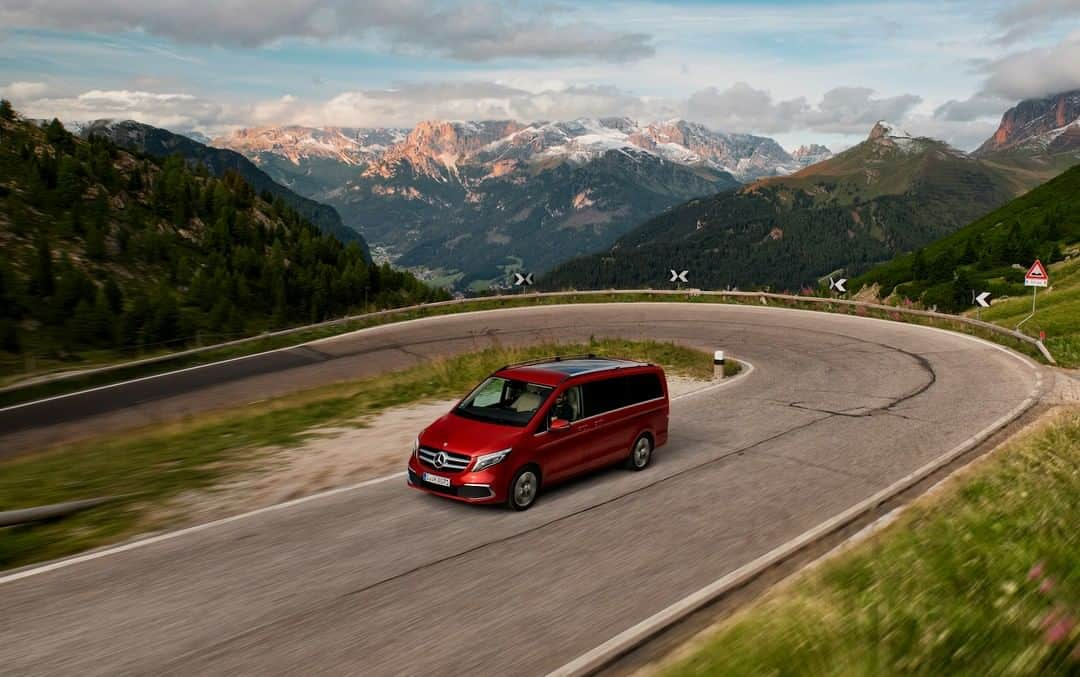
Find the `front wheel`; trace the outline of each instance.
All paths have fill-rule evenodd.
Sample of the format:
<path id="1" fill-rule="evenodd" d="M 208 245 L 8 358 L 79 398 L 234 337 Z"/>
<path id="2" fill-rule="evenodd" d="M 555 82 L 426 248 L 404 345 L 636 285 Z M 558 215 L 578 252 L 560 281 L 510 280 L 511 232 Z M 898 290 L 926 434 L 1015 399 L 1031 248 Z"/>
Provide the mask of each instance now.
<path id="1" fill-rule="evenodd" d="M 507 500 L 507 504 L 511 509 L 519 511 L 528 509 L 535 501 L 539 491 L 540 481 L 536 469 L 532 467 L 526 467 L 517 471 L 510 483 Z"/>
<path id="2" fill-rule="evenodd" d="M 647 435 L 643 434 L 637 438 L 626 461 L 626 467 L 631 470 L 636 471 L 640 471 L 646 468 L 650 462 L 653 449 L 651 438 Z"/>

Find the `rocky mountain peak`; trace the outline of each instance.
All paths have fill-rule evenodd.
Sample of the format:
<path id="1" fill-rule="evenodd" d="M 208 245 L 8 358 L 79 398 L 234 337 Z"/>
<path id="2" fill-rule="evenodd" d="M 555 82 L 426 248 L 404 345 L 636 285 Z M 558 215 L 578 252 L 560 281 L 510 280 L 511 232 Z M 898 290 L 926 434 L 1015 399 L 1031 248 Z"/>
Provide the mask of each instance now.
<path id="1" fill-rule="evenodd" d="M 820 144 L 812 144 L 808 145 L 801 145 L 796 150 L 791 153 L 792 158 L 799 164 L 805 167 L 825 160 L 832 156 L 832 152 L 826 147 Z"/>
<path id="2" fill-rule="evenodd" d="M 878 141 L 887 139 L 891 137 L 911 138 L 911 134 L 901 129 L 896 125 L 887 121 L 880 120 L 875 123 L 866 140 L 873 141 Z"/>
<path id="3" fill-rule="evenodd" d="M 239 129 L 230 134 L 211 140 L 210 145 L 240 152 L 250 157 L 268 153 L 286 158 L 295 165 L 308 158 L 332 159 L 348 165 L 357 165 L 371 159 L 390 145 L 404 138 L 404 130 L 391 128 L 377 129 L 339 127 L 324 127 L 318 128 L 295 125 L 269 126 Z"/>
<path id="4" fill-rule="evenodd" d="M 458 163 L 487 145 L 521 130 L 526 126 L 513 120 L 483 121 L 477 122 L 430 120 L 420 122 L 411 130 L 403 141 L 390 147 L 378 162 L 366 170 L 365 174 L 391 175 L 395 166 L 406 160 L 416 171 L 430 176 L 445 177 L 449 174 L 456 174 Z"/>
<path id="5" fill-rule="evenodd" d="M 1080 89 L 1036 99 L 1025 99 L 1005 112 L 995 133 L 975 151 L 975 155 L 983 155 L 1031 143 L 1045 147 L 1064 134 L 1066 140 L 1076 137 L 1075 133 L 1063 134 L 1065 130 L 1080 119 Z"/>

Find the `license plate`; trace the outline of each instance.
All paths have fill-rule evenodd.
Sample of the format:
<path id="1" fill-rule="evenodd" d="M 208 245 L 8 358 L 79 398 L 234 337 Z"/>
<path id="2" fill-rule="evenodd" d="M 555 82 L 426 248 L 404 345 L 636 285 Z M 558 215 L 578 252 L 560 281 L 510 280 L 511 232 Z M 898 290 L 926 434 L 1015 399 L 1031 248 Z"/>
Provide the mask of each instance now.
<path id="1" fill-rule="evenodd" d="M 423 481 L 445 487 L 450 487 L 451 483 L 450 478 L 437 475 L 425 472 L 422 476 Z"/>

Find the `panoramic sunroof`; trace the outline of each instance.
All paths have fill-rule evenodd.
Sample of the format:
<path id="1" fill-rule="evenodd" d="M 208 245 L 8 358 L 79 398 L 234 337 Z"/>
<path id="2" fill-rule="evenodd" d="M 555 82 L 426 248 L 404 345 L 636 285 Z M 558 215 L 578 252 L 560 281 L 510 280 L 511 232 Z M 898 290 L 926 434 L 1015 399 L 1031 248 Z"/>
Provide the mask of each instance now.
<path id="1" fill-rule="evenodd" d="M 573 359 L 571 360 L 554 361 L 530 365 L 529 368 L 534 368 L 555 371 L 571 376 L 594 370 L 638 364 L 629 360 L 609 359 Z"/>

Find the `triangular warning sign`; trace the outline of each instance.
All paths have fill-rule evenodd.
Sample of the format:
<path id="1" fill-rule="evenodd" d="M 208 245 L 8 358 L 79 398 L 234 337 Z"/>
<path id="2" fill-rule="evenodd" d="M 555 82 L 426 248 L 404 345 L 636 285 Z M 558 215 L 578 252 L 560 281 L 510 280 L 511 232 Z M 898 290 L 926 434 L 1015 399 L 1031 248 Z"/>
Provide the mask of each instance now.
<path id="1" fill-rule="evenodd" d="M 1040 260 L 1036 260 L 1025 275 L 1025 284 L 1029 286 L 1046 286 L 1048 279 L 1048 275 L 1045 268 Z"/>

